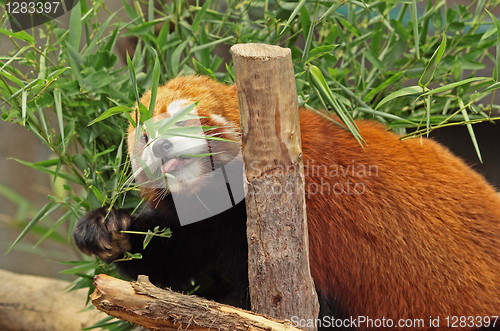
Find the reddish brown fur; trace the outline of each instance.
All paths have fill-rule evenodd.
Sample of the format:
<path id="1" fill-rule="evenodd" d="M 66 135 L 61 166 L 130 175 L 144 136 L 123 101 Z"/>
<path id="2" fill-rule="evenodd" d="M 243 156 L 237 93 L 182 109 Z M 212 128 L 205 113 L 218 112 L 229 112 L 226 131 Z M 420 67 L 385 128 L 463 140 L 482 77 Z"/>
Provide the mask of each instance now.
<path id="1" fill-rule="evenodd" d="M 500 310 L 500 200 L 496 192 L 484 179 L 447 150 L 433 141 L 425 138 L 402 141 L 379 124 L 368 121 L 356 121 L 360 131 L 368 146 L 362 149 L 349 133 L 310 112 L 301 111 L 302 144 L 306 176 L 306 188 L 313 183 L 321 186 L 321 179 L 346 184 L 347 180 L 362 183 L 366 189 L 362 195 L 311 194 L 307 204 L 310 238 L 311 271 L 317 287 L 342 294 L 339 298 L 353 316 L 363 315 L 372 318 L 425 318 L 441 316 L 441 326 L 446 316 L 475 316 L 498 315 Z M 306 166 L 313 161 L 328 165 L 354 165 L 378 165 L 378 176 L 372 168 L 372 176 L 341 176 L 335 177 L 311 175 L 311 168 Z"/>
<path id="2" fill-rule="evenodd" d="M 433 141 L 425 138 L 401 141 L 398 136 L 373 121 L 356 121 L 367 146 L 363 149 L 348 131 L 344 130 L 317 114 L 302 109 L 300 115 L 306 182 L 307 211 L 309 226 L 311 271 L 318 290 L 335 294 L 338 300 L 352 316 L 367 316 L 371 318 L 423 318 L 427 323 L 430 316 L 441 316 L 441 326 L 446 316 L 483 316 L 500 314 L 500 199 L 497 193 L 484 179 L 446 149 Z M 189 76 L 175 79 L 159 89 L 155 115 L 165 112 L 166 106 L 175 100 L 190 97 L 191 101 L 201 101 L 197 107 L 199 115 L 220 114 L 239 128 L 239 116 L 235 86 L 229 87 L 205 78 Z M 363 194 L 338 193 L 341 183 L 346 191 L 350 184 L 352 193 L 356 182 L 358 191 L 364 188 Z M 143 97 L 142 102 L 148 107 L 150 93 Z M 337 177 L 333 172 L 336 168 L 339 172 Z M 365 174 L 359 173 L 364 165 Z M 313 193 L 323 187 L 323 192 Z"/>

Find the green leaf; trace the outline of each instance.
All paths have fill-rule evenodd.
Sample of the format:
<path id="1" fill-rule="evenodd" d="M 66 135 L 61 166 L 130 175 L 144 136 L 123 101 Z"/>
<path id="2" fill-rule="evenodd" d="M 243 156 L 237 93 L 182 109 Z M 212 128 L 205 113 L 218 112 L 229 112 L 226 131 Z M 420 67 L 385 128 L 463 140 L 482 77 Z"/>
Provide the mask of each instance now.
<path id="1" fill-rule="evenodd" d="M 200 60 L 204 68 L 210 68 L 211 62 L 211 53 L 209 48 L 205 48 L 200 51 L 199 56 Z M 208 37 L 206 32 L 205 29 L 201 29 L 200 40 L 200 45 L 204 45 L 209 43 Z"/>
<path id="2" fill-rule="evenodd" d="M 428 31 L 428 27 L 429 23 L 430 15 L 433 11 L 433 5 L 432 0 L 427 0 L 426 13 L 422 19 L 423 19 L 423 28 L 420 34 L 420 44 L 425 45 L 427 41 Z"/>
<path id="3" fill-rule="evenodd" d="M 149 229 L 144 239 L 143 244 L 143 249 L 146 249 L 153 237 L 154 237 L 153 232 L 152 233 Z"/>
<path id="4" fill-rule="evenodd" d="M 26 106 L 27 100 L 27 91 L 25 90 L 23 90 L 22 95 L 22 125 L 25 126 L 26 126 L 26 120 L 27 104 Z"/>
<path id="5" fill-rule="evenodd" d="M 349 130 L 360 144 L 362 144 L 362 139 L 360 135 L 359 130 L 356 125 L 351 116 L 345 109 L 342 103 L 338 103 L 332 93 L 328 85 L 325 80 L 323 75 L 319 68 L 313 65 L 309 65 L 309 71 L 311 75 L 312 82 L 321 95 L 336 113 Z"/>
<path id="6" fill-rule="evenodd" d="M 379 102 L 375 109 L 376 110 L 388 102 L 400 97 L 411 95 L 418 94 L 423 92 L 422 87 L 418 86 L 411 86 L 409 87 L 403 88 L 390 94 L 383 99 Z"/>
<path id="7" fill-rule="evenodd" d="M 380 21 L 375 23 L 373 28 L 374 30 L 371 43 L 371 49 L 374 55 L 375 55 L 379 54 L 382 43 L 383 40 L 385 27 L 382 21 Z"/>
<path id="8" fill-rule="evenodd" d="M 92 185 L 91 187 L 90 185 L 90 188 L 95 195 L 102 204 L 104 204 L 105 200 L 102 194 L 97 187 L 96 187 Z"/>
<path id="9" fill-rule="evenodd" d="M 377 86 L 376 88 L 372 90 L 367 94 L 365 96 L 363 99 L 364 103 L 369 101 L 376 95 L 380 92 L 384 90 L 395 82 L 399 81 L 399 80 L 405 73 L 405 71 L 402 71 L 395 74 L 385 81 Z"/>
<path id="10" fill-rule="evenodd" d="M 148 119 L 147 121 L 143 122 L 145 128 L 147 133 L 150 137 L 151 139 L 155 139 L 157 136 L 157 135 L 154 124 L 152 119 Z"/>
<path id="11" fill-rule="evenodd" d="M 227 36 L 229 37 L 221 38 L 209 43 L 196 46 L 192 48 L 191 47 L 190 53 L 193 53 L 202 50 L 206 48 L 209 48 L 217 45 L 234 39 L 234 36 Z M 183 48 L 186 46 L 184 45 L 185 46 L 181 48 Z M 184 42 L 187 43 L 187 41 Z"/>
<path id="12" fill-rule="evenodd" d="M 191 104 L 185 106 L 178 111 L 176 113 L 169 117 L 158 122 L 161 122 L 158 132 L 160 135 L 165 133 L 169 128 L 173 126 L 176 122 L 180 121 L 183 117 L 193 111 L 198 103 L 198 102 Z"/>
<path id="13" fill-rule="evenodd" d="M 303 53 L 302 60 L 305 61 L 309 56 L 309 54 L 314 37 L 314 32 L 316 24 L 316 17 L 318 10 L 319 6 L 319 2 L 318 4 L 317 2 L 313 17 L 312 21 L 311 21 L 303 49 Z M 306 10 L 304 6 L 304 11 Z"/>
<path id="14" fill-rule="evenodd" d="M 481 92 L 481 93 L 485 93 L 500 88 L 500 82 L 496 82 L 498 83 L 495 83 L 489 86 L 482 91 Z"/>
<path id="15" fill-rule="evenodd" d="M 40 239 L 34 246 L 33 248 L 35 248 L 42 242 L 52 234 L 57 227 L 66 221 L 69 217 L 73 215 L 73 211 L 69 210 L 49 229 L 45 232 L 45 233 Z"/>
<path id="16" fill-rule="evenodd" d="M 500 23 L 496 17 L 487 10 L 485 9 L 493 21 L 497 31 L 497 38 L 496 57 L 496 82 L 500 81 Z"/>
<path id="17" fill-rule="evenodd" d="M 81 7 L 79 3 L 71 10 L 70 16 L 69 29 L 69 38 L 68 42 L 75 50 L 79 49 L 82 32 L 82 26 Z"/>
<path id="18" fill-rule="evenodd" d="M 389 119 L 395 121 L 401 121 L 408 124 L 414 124 L 413 122 L 393 114 L 387 113 L 381 111 L 377 111 L 370 108 L 360 107 L 359 107 L 355 109 L 357 110 L 366 113 L 371 114 L 374 116 L 378 116 Z"/>
<path id="19" fill-rule="evenodd" d="M 28 162 L 14 158 L 9 158 L 29 167 L 49 174 L 54 176 L 56 173 L 54 170 L 48 169 L 46 165 L 41 165 L 38 163 L 34 163 Z M 63 178 L 69 181 L 77 184 L 82 185 L 82 182 L 79 181 L 78 178 L 72 175 L 65 172 L 60 171 L 59 173 L 59 177 Z"/>
<path id="20" fill-rule="evenodd" d="M 289 17 L 283 28 L 280 33 L 280 35 L 284 33 L 287 29 L 288 27 L 297 15 L 301 9 L 302 7 L 306 2 L 306 0 L 300 0 L 299 2 L 292 13 Z"/>
<path id="21" fill-rule="evenodd" d="M 306 6 L 302 6 L 300 10 L 300 16 L 301 28 L 304 40 L 307 40 L 308 35 L 310 30 L 311 22 L 311 18 Z"/>
<path id="22" fill-rule="evenodd" d="M 102 23 L 98 30 L 92 39 L 90 43 L 86 48 L 83 54 L 83 56 L 85 56 L 92 52 L 96 44 L 100 41 L 102 41 L 101 37 L 103 33 L 104 33 L 110 22 L 114 17 L 117 13 L 118 12 L 115 12 L 109 16 L 106 20 L 106 21 Z M 71 39 L 71 34 L 70 37 Z"/>
<path id="23" fill-rule="evenodd" d="M 59 272 L 63 274 L 68 274 L 85 273 L 92 270 L 96 268 L 96 266 L 97 266 L 95 261 L 90 262 L 88 261 L 82 261 L 82 264 L 76 266 L 72 268 L 65 270 Z"/>
<path id="24" fill-rule="evenodd" d="M 19 50 L 14 56 L 10 56 L 7 62 L 0 68 L 0 72 L 4 71 L 5 68 L 21 54 L 25 52 L 28 49 L 32 47 L 30 46 L 25 46 Z M 4 29 L 0 29 L 0 33 L 2 30 Z M 24 32 L 26 31 L 22 31 L 20 32 Z M 41 79 L 43 78 L 38 77 Z"/>
<path id="25" fill-rule="evenodd" d="M 152 21 L 148 22 L 144 22 L 137 26 L 128 30 L 127 32 L 122 35 L 124 36 L 141 36 L 151 31 L 151 28 L 159 22 L 157 21 Z"/>
<path id="26" fill-rule="evenodd" d="M 172 54 L 170 61 L 173 72 L 174 75 L 178 75 L 179 69 L 179 65 L 181 61 L 181 55 L 189 41 L 185 39 L 185 41 L 178 45 Z"/>
<path id="27" fill-rule="evenodd" d="M 441 43 L 432 56 L 423 73 L 419 81 L 419 86 L 425 88 L 429 84 L 433 77 L 435 70 L 439 63 L 444 53 L 446 46 L 446 42 L 447 38 L 445 33 L 443 32 L 442 42 Z"/>
<path id="28" fill-rule="evenodd" d="M 467 123 L 466 126 L 470 136 L 480 162 L 483 163 L 479 147 L 476 138 L 472 125 L 473 124 Z M 462 108 L 461 112 L 464 117 L 465 121 L 469 122 L 470 121 L 466 108 L 465 108 L 462 100 L 460 98 L 459 103 L 460 107 Z"/>
<path id="29" fill-rule="evenodd" d="M 59 127 L 61 138 L 62 148 L 62 152 L 65 153 L 65 134 L 64 130 L 65 124 L 63 118 L 62 107 L 61 96 L 61 92 L 59 89 L 55 89 L 54 92 L 54 100 L 56 111 Z"/>
<path id="30" fill-rule="evenodd" d="M 96 123 L 108 118 L 117 114 L 127 113 L 133 110 L 129 107 L 123 106 L 115 106 L 117 107 L 110 108 L 108 109 L 97 118 L 90 122 L 87 126 L 88 127 Z"/>
<path id="31" fill-rule="evenodd" d="M 194 58 L 192 58 L 193 65 L 196 71 L 197 72 L 204 75 L 208 76 L 214 79 L 214 80 L 216 79 L 215 75 L 212 70 L 205 67 L 199 62 Z"/>
<path id="32" fill-rule="evenodd" d="M 435 94 L 443 92 L 469 83 L 475 81 L 486 80 L 484 81 L 491 80 L 491 78 L 483 77 L 473 77 L 468 79 L 461 81 L 445 85 L 435 89 L 430 90 L 424 93 L 422 96 L 426 96 L 430 94 Z"/>
<path id="33" fill-rule="evenodd" d="M 18 39 L 25 41 L 31 44 L 33 44 L 35 43 L 35 39 L 25 31 L 14 32 L 4 29 L 0 29 L 0 34 L 2 34 Z"/>
<path id="34" fill-rule="evenodd" d="M 374 66 L 381 71 L 383 71 L 385 70 L 385 66 L 373 52 L 370 48 L 369 50 L 366 51 L 364 55 L 365 55 L 367 60 Z"/>
<path id="35" fill-rule="evenodd" d="M 135 160 L 138 162 L 142 170 L 145 174 L 149 180 L 154 180 L 153 175 L 149 167 L 145 161 L 140 157 L 139 156 L 135 156 L 134 159 Z"/>
<path id="36" fill-rule="evenodd" d="M 193 32 L 197 32 L 201 22 L 202 22 L 203 18 L 204 17 L 207 10 L 211 3 L 211 0 L 207 0 L 203 5 L 196 15 L 192 25 L 192 28 Z"/>
<path id="37" fill-rule="evenodd" d="M 410 36 L 408 32 L 401 22 L 395 19 L 391 19 L 390 24 L 391 22 L 391 25 L 395 30 L 398 36 L 402 39 L 406 41 L 408 40 Z"/>
<path id="38" fill-rule="evenodd" d="M 140 103 L 140 99 L 138 91 L 136 76 L 134 67 L 131 60 L 129 55 L 127 51 L 127 62 L 129 70 L 130 77 L 132 82 L 132 85 L 138 106 L 140 115 L 141 117 L 141 121 L 144 122 L 150 119 L 151 115 L 146 107 Z"/>
<path id="39" fill-rule="evenodd" d="M 102 70 L 94 73 L 86 77 L 82 80 L 82 87 L 90 91 L 94 91 L 98 89 L 108 85 L 112 82 L 112 78 L 109 74 L 108 72 Z"/>
<path id="40" fill-rule="evenodd" d="M 416 0 L 412 0 L 411 15 L 411 20 L 413 27 L 414 38 L 415 44 L 415 52 L 417 59 L 420 59 L 419 41 L 418 20 L 417 13 L 418 13 L 417 9 Z"/>
<path id="41" fill-rule="evenodd" d="M 35 216 L 27 225 L 9 248 L 6 253 L 9 253 L 26 234 L 44 217 L 48 215 L 61 206 L 61 204 L 56 204 L 56 202 L 55 201 L 51 201 L 45 205 Z"/>
<path id="42" fill-rule="evenodd" d="M 152 83 L 151 93 L 149 107 L 149 113 L 152 117 L 153 116 L 155 107 L 157 92 L 158 87 L 159 83 L 160 73 L 160 66 L 157 52 L 153 49 L 155 56 L 154 64 L 153 68 Z"/>
<path id="43" fill-rule="evenodd" d="M 333 51 L 337 46 L 338 48 L 338 44 L 334 45 L 326 45 L 314 48 L 309 52 L 309 56 L 305 63 L 306 64 L 316 59 L 324 56 L 324 55 L 328 54 Z"/>
<path id="44" fill-rule="evenodd" d="M 30 201 L 10 188 L 1 184 L 0 185 L 0 195 L 4 197 L 13 203 L 20 206 L 23 205 L 24 207 L 24 205 L 28 206 L 29 210 L 34 210 L 35 208 L 31 205 Z"/>

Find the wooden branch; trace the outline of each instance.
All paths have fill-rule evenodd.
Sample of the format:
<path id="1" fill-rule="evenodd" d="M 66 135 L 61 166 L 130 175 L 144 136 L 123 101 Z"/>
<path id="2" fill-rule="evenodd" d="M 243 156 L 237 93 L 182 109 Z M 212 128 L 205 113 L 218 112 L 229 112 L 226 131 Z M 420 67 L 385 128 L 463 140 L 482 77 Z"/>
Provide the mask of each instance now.
<path id="1" fill-rule="evenodd" d="M 290 49 L 264 44 L 239 44 L 231 47 L 233 58 L 241 119 L 242 145 L 248 192 L 246 196 L 247 220 L 247 233 L 249 248 L 249 272 L 250 294 L 253 311 L 281 319 L 290 319 L 294 316 L 306 319 L 316 319 L 319 312 L 319 305 L 309 266 L 308 236 L 304 190 L 304 179 L 297 95 Z"/>
<path id="2" fill-rule="evenodd" d="M 18 274 L 0 269 L 0 330 L 58 331 L 79 330 L 91 326 L 104 318 L 103 314 L 95 310 L 83 311 L 89 290 L 83 289 L 67 292 L 71 284 L 67 281 L 35 276 Z"/>
<path id="3" fill-rule="evenodd" d="M 262 330 L 299 331 L 293 327 L 289 321 L 280 321 L 272 319 L 247 311 L 218 303 L 194 296 L 189 296 L 174 292 L 168 289 L 164 290 L 158 288 L 151 284 L 147 276 L 139 276 L 137 282 L 127 282 L 103 274 L 95 277 L 94 282 L 96 288 L 91 297 L 92 302 L 96 308 L 110 315 L 153 330 L 216 330 L 253 330 L 258 331 Z"/>

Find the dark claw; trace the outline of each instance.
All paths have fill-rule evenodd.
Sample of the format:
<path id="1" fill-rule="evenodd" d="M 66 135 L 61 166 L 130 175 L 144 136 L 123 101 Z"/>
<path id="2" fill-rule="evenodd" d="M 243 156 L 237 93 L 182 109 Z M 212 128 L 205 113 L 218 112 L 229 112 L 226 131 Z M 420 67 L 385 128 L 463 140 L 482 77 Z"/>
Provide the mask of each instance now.
<path id="1" fill-rule="evenodd" d="M 108 214 L 109 207 L 104 207 L 92 211 L 83 216 L 76 226 L 73 232 L 73 238 L 77 247 L 83 252 L 88 255 L 96 255 L 108 263 L 122 256 L 124 252 L 130 250 L 131 246 L 128 234 L 121 233 L 120 231 L 129 229 L 131 221 L 130 217 L 126 212 L 114 209 L 111 209 Z"/>

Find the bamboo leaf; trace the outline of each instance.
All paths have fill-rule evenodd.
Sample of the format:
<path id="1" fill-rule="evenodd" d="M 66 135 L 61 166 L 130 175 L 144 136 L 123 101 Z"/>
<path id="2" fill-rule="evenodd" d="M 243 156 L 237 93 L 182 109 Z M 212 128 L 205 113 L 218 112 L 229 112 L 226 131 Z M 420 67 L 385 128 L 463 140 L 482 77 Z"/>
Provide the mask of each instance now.
<path id="1" fill-rule="evenodd" d="M 42 218 L 48 215 L 52 212 L 57 209 L 62 205 L 60 204 L 56 204 L 56 202 L 55 201 L 51 201 L 45 205 L 35 216 L 27 225 L 9 248 L 6 253 L 9 253 L 18 243 Z"/>
<path id="2" fill-rule="evenodd" d="M 65 124 L 63 118 L 62 107 L 61 96 L 61 92 L 59 89 L 55 89 L 54 92 L 54 100 L 56 111 L 59 127 L 61 137 L 62 149 L 62 150 L 64 154 L 66 150 L 65 145 L 66 147 L 65 140 L 65 134 L 64 130 Z"/>
<path id="3" fill-rule="evenodd" d="M 400 79 L 405 73 L 405 71 L 402 71 L 395 74 L 385 81 L 377 86 L 377 87 L 369 92 L 363 99 L 364 103 L 369 101 L 376 95 L 380 92 L 384 90 L 392 84 Z"/>
<path id="4" fill-rule="evenodd" d="M 332 94 L 329 87 L 325 80 L 323 75 L 319 68 L 313 65 L 309 65 L 309 71 L 312 78 L 312 82 L 319 91 L 321 95 L 336 113 L 349 130 L 361 145 L 362 143 L 362 139 L 359 133 L 359 131 L 351 116 L 345 110 L 336 100 L 336 99 Z"/>
<path id="5" fill-rule="evenodd" d="M 133 110 L 129 107 L 123 106 L 117 106 L 108 109 L 97 118 L 90 122 L 87 126 L 88 127 L 96 123 L 108 118 L 117 114 L 127 113 Z"/>
<path id="6" fill-rule="evenodd" d="M 487 10 L 486 10 L 489 15 L 493 21 L 497 31 L 497 36 L 496 55 L 496 65 L 495 69 L 496 73 L 496 81 L 499 82 L 500 80 L 500 23 L 497 18 L 493 15 Z"/>
<path id="7" fill-rule="evenodd" d="M 173 72 L 174 75 L 178 75 L 180 61 L 182 53 L 188 43 L 188 40 L 185 40 L 185 41 L 178 45 L 172 54 L 170 61 Z"/>
<path id="8" fill-rule="evenodd" d="M 90 186 L 90 188 L 96 197 L 97 197 L 100 202 L 104 204 L 104 198 L 102 194 L 99 189 L 95 186 L 91 185 L 93 186 Z"/>
<path id="9" fill-rule="evenodd" d="M 157 52 L 153 49 L 155 56 L 154 64 L 153 68 L 152 83 L 151 94 L 149 106 L 149 113 L 152 117 L 153 116 L 155 107 L 157 92 L 159 82 L 160 74 L 160 68 L 158 56 Z"/>
<path id="10" fill-rule="evenodd" d="M 57 227 L 66 221 L 69 217 L 73 215 L 73 211 L 69 210 L 50 228 L 49 228 L 36 244 L 35 244 L 33 248 L 35 248 L 42 242 L 52 234 Z"/>
<path id="11" fill-rule="evenodd" d="M 414 38 L 415 44 L 415 52 L 417 59 L 420 59 L 419 40 L 418 22 L 417 13 L 418 13 L 417 9 L 416 0 L 412 0 L 411 15 L 411 20 L 413 27 Z"/>
<path id="12" fill-rule="evenodd" d="M 158 132 L 160 135 L 165 133 L 165 132 L 177 122 L 183 118 L 186 115 L 193 111 L 198 103 L 197 101 L 196 103 L 190 104 L 185 106 L 171 116 L 161 121 L 160 128 L 159 126 Z"/>
<path id="13" fill-rule="evenodd" d="M 375 106 L 375 110 L 379 109 L 380 107 L 388 102 L 400 97 L 411 95 L 416 95 L 414 94 L 422 93 L 422 88 L 419 86 L 411 86 L 409 87 L 403 88 L 390 94 L 380 101 L 376 107 Z"/>
<path id="14" fill-rule="evenodd" d="M 23 90 L 22 95 L 22 125 L 25 126 L 26 126 L 26 121 L 27 103 L 27 91 L 25 90 Z"/>
<path id="15" fill-rule="evenodd" d="M 92 261 L 93 262 L 83 261 L 82 260 L 82 264 L 78 264 L 78 265 L 72 268 L 66 270 L 60 271 L 60 273 L 65 274 L 71 274 L 82 273 L 87 272 L 96 268 L 96 262 Z"/>
<path id="16" fill-rule="evenodd" d="M 150 119 L 151 115 L 146 107 L 140 103 L 140 99 L 138 91 L 136 76 L 134 67 L 131 60 L 129 55 L 127 51 L 127 62 L 129 70 L 130 77 L 132 82 L 132 85 L 136 99 L 136 101 L 138 105 L 140 116 L 141 121 L 144 122 Z"/>
<path id="17" fill-rule="evenodd" d="M 79 3 L 71 10 L 70 16 L 69 29 L 69 38 L 68 42 L 75 50 L 79 49 L 82 32 L 82 26 L 81 7 Z"/>
<path id="18" fill-rule="evenodd" d="M 443 92 L 469 83 L 471 82 L 483 80 L 488 81 L 486 80 L 491 80 L 491 78 L 483 77 L 473 77 L 468 79 L 453 83 L 448 84 L 435 89 L 430 90 L 424 93 L 422 96 L 426 96 L 430 94 L 435 94 Z"/>
<path id="19" fill-rule="evenodd" d="M 466 126 L 472 141 L 473 145 L 475 149 L 480 162 L 483 163 L 482 158 L 480 151 L 475 134 L 471 123 L 467 123 Z M 470 121 L 466 108 L 465 108 L 462 100 L 460 98 L 459 103 L 460 107 L 462 108 L 461 112 L 466 122 L 470 122 Z"/>
<path id="20" fill-rule="evenodd" d="M 443 32 L 442 42 L 441 43 L 432 56 L 423 73 L 419 81 L 419 86 L 425 88 L 429 84 L 433 77 L 435 71 L 444 53 L 446 46 L 446 34 Z"/>
<path id="21" fill-rule="evenodd" d="M 190 49 L 190 53 L 193 53 L 202 50 L 206 48 L 209 48 L 217 45 L 234 39 L 234 37 L 232 36 L 227 36 L 229 37 L 221 38 L 209 43 L 196 46 Z"/>
<path id="22" fill-rule="evenodd" d="M 192 28 L 193 32 L 199 31 L 198 30 L 199 27 L 207 10 L 211 3 L 211 0 L 207 0 L 203 5 L 196 15 L 192 25 Z"/>
<path id="23" fill-rule="evenodd" d="M 337 47 L 338 47 L 338 44 L 334 45 L 326 45 L 314 48 L 309 52 L 309 56 L 305 63 L 306 64 L 331 52 Z"/>
<path id="24" fill-rule="evenodd" d="M 18 39 L 25 41 L 31 44 L 33 44 L 35 43 L 35 39 L 25 31 L 14 32 L 4 29 L 0 29 L 0 34 L 2 34 Z"/>
<path id="25" fill-rule="evenodd" d="M 55 170 L 48 169 L 46 165 L 43 165 L 39 163 L 34 163 L 28 162 L 14 158 L 9 158 L 29 167 L 49 174 L 55 176 L 56 174 Z M 80 185 L 82 184 L 78 179 L 78 178 L 72 175 L 65 172 L 60 171 L 59 173 L 59 177 L 63 178 L 69 181 Z"/>
<path id="26" fill-rule="evenodd" d="M 297 15 L 301 9 L 302 7 L 306 2 L 306 0 L 300 0 L 299 2 L 290 16 L 284 26 L 281 32 L 280 31 L 280 35 L 284 33 L 293 20 Z"/>
<path id="27" fill-rule="evenodd" d="M 216 79 L 215 75 L 212 70 L 205 67 L 199 62 L 195 59 L 193 58 L 192 60 L 195 70 L 199 73 L 210 77 L 214 79 L 214 80 Z"/>

